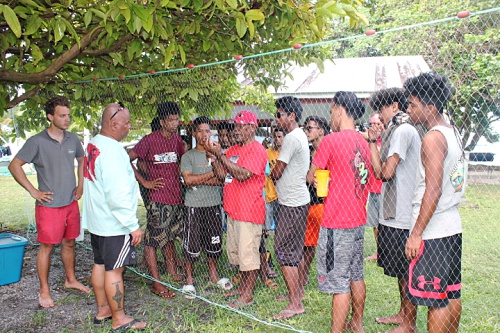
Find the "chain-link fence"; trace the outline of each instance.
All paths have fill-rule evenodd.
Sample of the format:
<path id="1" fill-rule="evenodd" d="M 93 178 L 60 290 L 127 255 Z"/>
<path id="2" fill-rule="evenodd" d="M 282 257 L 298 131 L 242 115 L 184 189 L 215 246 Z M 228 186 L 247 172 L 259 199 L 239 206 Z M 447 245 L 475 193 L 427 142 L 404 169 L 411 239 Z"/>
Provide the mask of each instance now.
<path id="1" fill-rule="evenodd" d="M 499 245 L 494 235 L 499 213 L 500 173 L 498 136 L 500 112 L 499 11 L 495 9 L 443 19 L 336 39 L 316 45 L 295 45 L 293 49 L 271 54 L 241 57 L 229 61 L 142 76 L 76 83 L 74 99 L 85 99 L 94 106 L 120 101 L 130 110 L 133 126 L 130 156 L 143 176 L 139 214 L 146 236 L 136 270 L 155 279 L 151 290 L 162 297 L 185 296 L 228 306 L 270 325 L 311 332 L 327 332 L 332 325 L 358 331 L 363 317 L 367 333 L 398 327 L 406 332 L 427 330 L 427 309 L 413 304 L 432 306 L 428 330 L 447 325 L 452 333 L 459 323 L 461 332 L 493 332 L 498 330 L 495 264 Z M 313 184 L 316 170 L 329 170 L 328 194 L 319 196 Z M 290 62 L 283 67 L 281 58 L 293 59 L 294 52 L 307 52 L 313 61 L 310 66 Z M 247 69 L 256 65 L 261 71 L 258 77 L 246 77 Z M 261 93 L 258 87 L 280 85 Z M 238 83 L 227 74 L 238 72 Z M 167 101 L 179 104 L 180 113 Z M 96 136 L 97 125 L 88 129 Z M 278 65 L 281 75 L 272 75 Z M 460 320 L 460 292 L 463 306 Z"/>

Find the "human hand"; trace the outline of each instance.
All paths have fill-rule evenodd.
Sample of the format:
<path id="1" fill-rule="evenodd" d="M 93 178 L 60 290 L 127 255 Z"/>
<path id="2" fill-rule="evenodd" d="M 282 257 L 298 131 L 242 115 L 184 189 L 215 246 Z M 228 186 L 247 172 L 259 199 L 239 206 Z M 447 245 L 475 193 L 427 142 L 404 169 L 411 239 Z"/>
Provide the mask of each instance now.
<path id="1" fill-rule="evenodd" d="M 152 190 L 156 190 L 160 189 L 164 187 L 164 183 L 163 178 L 159 178 L 149 181 L 145 181 L 143 185 L 146 188 Z"/>
<path id="2" fill-rule="evenodd" d="M 379 124 L 374 124 L 368 129 L 367 133 L 369 141 L 370 140 L 376 140 L 380 137 L 383 130 L 383 127 Z"/>
<path id="3" fill-rule="evenodd" d="M 43 192 L 37 189 L 35 189 L 30 195 L 38 202 L 43 205 L 45 203 L 49 203 L 53 200 L 52 195 L 55 193 L 51 192 Z"/>
<path id="4" fill-rule="evenodd" d="M 207 152 L 213 154 L 216 158 L 220 158 L 221 154 L 222 155 L 220 143 L 210 140 L 208 140 L 204 142 L 204 147 L 206 151 Z"/>
<path id="5" fill-rule="evenodd" d="M 82 197 L 83 193 L 83 185 L 79 185 L 75 188 L 74 195 L 74 199 L 76 200 L 78 200 Z"/>
<path id="6" fill-rule="evenodd" d="M 138 246 L 141 243 L 143 235 L 143 231 L 139 228 L 138 229 L 130 233 L 130 234 L 132 238 L 131 244 L 134 246 Z"/>
<path id="7" fill-rule="evenodd" d="M 422 237 L 417 235 L 413 233 L 408 237 L 405 248 L 405 253 L 408 259 L 408 260 L 412 260 L 416 258 L 417 258 L 418 255 L 422 244 Z"/>

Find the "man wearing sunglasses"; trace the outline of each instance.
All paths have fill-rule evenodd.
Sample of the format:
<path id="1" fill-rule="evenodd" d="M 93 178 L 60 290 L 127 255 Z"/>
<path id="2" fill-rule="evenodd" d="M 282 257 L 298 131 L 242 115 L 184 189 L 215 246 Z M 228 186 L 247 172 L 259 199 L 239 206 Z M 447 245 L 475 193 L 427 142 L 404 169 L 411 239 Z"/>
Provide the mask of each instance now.
<path id="1" fill-rule="evenodd" d="M 94 324 L 100 324 L 111 319 L 113 330 L 121 331 L 130 329 L 143 330 L 147 324 L 139 320 L 126 315 L 124 309 L 124 290 L 123 274 L 125 266 L 134 264 L 137 258 L 135 247 L 141 244 L 143 233 L 140 228 L 137 216 L 138 191 L 133 171 L 127 153 L 119 143 L 128 135 L 130 128 L 130 115 L 128 109 L 121 104 L 113 103 L 107 106 L 103 113 L 100 133 L 91 140 L 86 149 L 85 164 L 85 194 L 83 209 L 83 223 L 91 234 L 91 241 L 94 254 L 94 265 L 92 271 L 92 281 L 97 307 L 97 312 L 94 318 Z"/>
<path id="2" fill-rule="evenodd" d="M 307 137 L 303 130 L 298 126 L 303 112 L 303 109 L 299 99 L 291 96 L 285 96 L 276 100 L 275 105 L 277 109 L 275 120 L 278 128 L 283 129 L 287 134 L 284 138 L 280 154 L 270 176 L 276 183 L 276 188 L 278 195 L 279 210 L 275 235 L 275 250 L 278 262 L 281 266 L 288 290 L 288 295 L 277 296 L 276 300 L 290 302 L 274 319 L 279 320 L 287 319 L 306 313 L 302 301 L 304 286 L 299 280 L 299 272 L 298 267 L 301 261 L 303 254 L 304 237 L 306 228 L 306 221 L 310 199 L 309 193 L 306 183 L 306 176 L 309 165 L 309 147 Z"/>

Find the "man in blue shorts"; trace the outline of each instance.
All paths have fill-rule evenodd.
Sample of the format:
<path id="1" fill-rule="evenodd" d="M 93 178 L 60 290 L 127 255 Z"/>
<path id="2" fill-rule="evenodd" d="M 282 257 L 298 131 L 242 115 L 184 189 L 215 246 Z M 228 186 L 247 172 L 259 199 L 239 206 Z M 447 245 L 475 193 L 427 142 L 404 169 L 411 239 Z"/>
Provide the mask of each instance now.
<path id="1" fill-rule="evenodd" d="M 464 154 L 455 128 L 449 124 L 444 115 L 444 110 L 453 90 L 445 78 L 434 73 L 424 73 L 414 78 L 408 79 L 404 85 L 409 102 L 408 113 L 414 123 L 424 125 L 428 130 L 422 141 L 416 186 L 413 202 L 413 218 L 405 252 L 410 262 L 408 285 L 410 302 L 429 307 L 427 327 L 429 332 L 445 332 L 454 333 L 458 331 L 462 307 L 461 300 L 461 274 L 462 226 L 458 208 L 464 189 Z"/>
<path id="2" fill-rule="evenodd" d="M 111 319 L 113 330 L 125 330 L 129 329 L 140 330 L 146 328 L 146 323 L 128 316 L 124 313 L 124 289 L 123 274 L 125 266 L 134 264 L 136 260 L 136 253 L 135 246 L 139 245 L 142 240 L 143 233 L 139 225 L 136 215 L 138 199 L 138 191 L 133 170 L 126 151 L 119 143 L 128 135 L 130 128 L 130 115 L 128 109 L 117 103 L 112 103 L 105 108 L 102 118 L 100 134 L 93 138 L 86 148 L 84 182 L 85 193 L 83 212 L 83 223 L 91 234 L 91 240 L 94 256 L 94 265 L 92 271 L 92 283 L 98 309 L 93 323 L 98 324 Z"/>

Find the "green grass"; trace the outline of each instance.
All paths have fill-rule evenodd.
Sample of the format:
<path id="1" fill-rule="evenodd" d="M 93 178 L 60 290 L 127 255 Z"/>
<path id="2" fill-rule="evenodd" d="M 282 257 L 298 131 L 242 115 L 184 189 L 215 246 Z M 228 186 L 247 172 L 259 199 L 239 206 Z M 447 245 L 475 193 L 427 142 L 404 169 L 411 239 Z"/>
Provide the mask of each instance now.
<path id="1" fill-rule="evenodd" d="M 500 255 L 500 230 L 498 226 L 500 215 L 500 185 L 470 185 L 467 189 L 467 198 L 460 210 L 464 228 L 463 239 L 463 287 L 462 291 L 463 309 L 460 328 L 460 332 L 474 333 L 495 332 L 500 331 L 500 322 L 498 318 L 498 311 L 500 304 L 498 297 L 499 280 L 498 259 Z M 161 330 L 157 327 L 146 331 L 155 332 L 246 332 L 250 330 L 257 332 L 283 332 L 283 328 L 277 328 L 259 323 L 244 316 L 198 300 L 186 300 L 179 293 L 175 302 L 145 302 L 138 307 L 142 318 L 147 318 L 150 322 L 161 323 Z M 365 263 L 365 279 L 367 286 L 367 295 L 364 322 L 366 332 L 376 332 L 391 328 L 374 323 L 374 318 L 395 313 L 399 308 L 399 303 L 396 280 L 385 276 L 374 262 Z M 2 192 L 0 199 L 0 224 L 10 229 L 26 230 L 29 220 L 27 215 L 33 212 L 33 200 L 9 177 L 0 177 L 0 185 Z M 319 293 L 314 283 L 316 274 L 313 266 L 304 302 L 308 314 L 294 318 L 285 323 L 301 330 L 315 332 L 326 332 L 330 330 L 331 307 L 331 296 Z M 263 321 L 271 321 L 273 315 L 278 313 L 286 304 L 274 301 L 274 296 L 287 291 L 283 280 L 280 276 L 277 280 L 280 287 L 278 291 L 270 291 L 259 280 L 255 294 L 255 304 L 244 310 Z M 206 261 L 202 258 L 196 266 L 195 274 L 201 293 L 215 303 L 226 304 L 227 300 L 222 297 L 220 292 L 210 289 L 203 289 L 206 285 Z M 375 248 L 372 228 L 367 228 L 365 235 L 365 256 L 372 254 Z M 426 332 L 426 308 L 419 306 L 417 323 L 419 332 Z M 143 278 L 136 278 L 139 296 L 148 293 L 149 284 Z M 227 269 L 224 255 L 220 262 L 220 275 L 230 277 L 233 272 Z M 140 204 L 138 213 L 141 221 L 145 221 L 144 207 Z M 44 319 L 34 315 L 32 321 L 38 323 Z"/>

